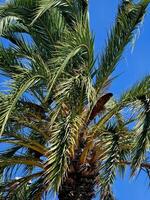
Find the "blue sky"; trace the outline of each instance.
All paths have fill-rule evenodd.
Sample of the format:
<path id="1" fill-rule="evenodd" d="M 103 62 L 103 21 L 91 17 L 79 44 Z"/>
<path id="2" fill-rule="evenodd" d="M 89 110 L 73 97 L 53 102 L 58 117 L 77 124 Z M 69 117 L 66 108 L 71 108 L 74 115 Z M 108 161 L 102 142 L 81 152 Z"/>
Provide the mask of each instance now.
<path id="1" fill-rule="evenodd" d="M 116 74 L 121 74 L 114 82 L 110 90 L 117 96 L 125 90 L 130 87 L 145 75 L 150 73 L 150 30 L 149 26 L 150 22 L 150 9 L 149 7 L 146 17 L 145 15 L 144 23 L 139 26 L 137 30 L 135 46 L 130 44 L 126 49 L 122 58 L 117 67 Z M 96 54 L 100 53 L 105 46 L 105 42 L 107 37 L 107 34 L 114 21 L 117 10 L 118 5 L 120 1 L 118 0 L 90 0 L 90 17 L 91 29 L 95 35 L 95 52 Z M 118 200 L 150 200 L 150 189 L 148 186 L 148 179 L 143 172 L 139 177 L 135 180 L 130 179 L 129 171 L 128 169 L 124 181 L 119 178 L 117 180 L 114 187 L 114 191 Z M 96 200 L 100 198 L 97 197 Z"/>
<path id="2" fill-rule="evenodd" d="M 137 38 L 136 43 L 133 50 L 133 46 L 129 45 L 117 67 L 116 74 L 121 74 L 114 82 L 110 90 L 117 96 L 135 83 L 145 75 L 150 73 L 150 40 L 149 38 L 150 34 L 150 30 L 149 26 L 150 22 L 150 9 L 148 9 L 148 12 L 145 18 L 144 23 L 139 26 L 136 34 Z M 107 37 L 107 34 L 110 28 L 114 21 L 114 17 L 115 17 L 119 1 L 120 0 L 90 0 L 90 15 L 91 29 L 95 36 L 95 52 L 96 54 L 100 53 L 105 46 L 105 42 Z M 148 180 L 143 173 L 137 180 L 133 180 L 129 179 L 129 170 L 127 170 L 126 176 L 123 182 L 119 177 L 117 180 L 114 187 L 114 191 L 116 195 L 118 200 L 150 200 L 150 188 L 148 188 Z M 100 199 L 97 196 L 96 200 Z"/>

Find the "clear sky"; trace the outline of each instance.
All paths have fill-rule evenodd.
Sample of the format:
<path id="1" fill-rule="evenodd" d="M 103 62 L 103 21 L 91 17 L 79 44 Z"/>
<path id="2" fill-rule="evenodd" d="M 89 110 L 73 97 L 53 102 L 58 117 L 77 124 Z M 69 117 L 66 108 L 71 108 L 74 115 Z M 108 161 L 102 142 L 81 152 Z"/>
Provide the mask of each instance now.
<path id="1" fill-rule="evenodd" d="M 150 73 L 150 8 L 149 8 L 143 24 L 140 25 L 137 30 L 137 35 L 136 33 L 137 38 L 134 49 L 133 45 L 129 45 L 124 54 L 121 60 L 118 65 L 116 72 L 117 74 L 121 74 L 114 82 L 110 90 L 117 96 L 135 83 L 140 79 L 146 74 Z M 105 42 L 107 37 L 107 34 L 110 29 L 111 25 L 113 24 L 119 2 L 119 0 L 90 0 L 90 15 L 91 29 L 95 35 L 95 52 L 96 54 L 100 53 L 105 46 Z M 136 180 L 131 180 L 129 174 L 129 169 L 126 174 L 126 178 L 122 181 L 119 177 L 117 180 L 114 187 L 114 191 L 118 200 L 150 200 L 150 189 L 148 186 L 149 181 L 146 177 L 144 173 Z"/>
<path id="2" fill-rule="evenodd" d="M 137 38 L 136 43 L 134 48 L 130 45 L 126 50 L 121 60 L 118 65 L 116 72 L 117 74 L 121 74 L 114 82 L 110 90 L 117 96 L 126 89 L 128 88 L 138 80 L 140 79 L 146 74 L 150 73 L 150 25 L 150 9 L 148 9 L 148 12 L 145 18 L 144 23 L 139 26 L 136 34 Z M 90 0 L 90 15 L 91 29 L 95 36 L 95 54 L 99 54 L 104 47 L 107 36 L 108 31 L 113 23 L 116 13 L 119 1 L 120 0 Z M 115 184 L 114 189 L 116 195 L 118 200 L 150 200 L 150 188 L 148 188 L 148 180 L 143 173 L 137 180 L 129 180 L 129 169 L 127 175 L 124 181 L 118 178 Z M 1 3 L 4 0 L 0 0 Z"/>

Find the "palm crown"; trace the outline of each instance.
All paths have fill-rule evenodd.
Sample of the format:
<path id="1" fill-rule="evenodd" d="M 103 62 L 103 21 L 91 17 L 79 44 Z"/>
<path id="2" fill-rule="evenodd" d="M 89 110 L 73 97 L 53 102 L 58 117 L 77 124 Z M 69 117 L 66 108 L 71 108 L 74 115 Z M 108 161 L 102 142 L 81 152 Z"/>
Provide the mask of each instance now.
<path id="1" fill-rule="evenodd" d="M 109 92 L 109 86 L 113 79 L 111 75 L 126 46 L 131 40 L 135 29 L 142 20 L 149 2 L 144 0 L 135 5 L 132 1 L 123 1 L 119 7 L 115 23 L 109 35 L 105 50 L 98 62 L 94 56 L 94 38 L 90 32 L 87 0 L 11 0 L 0 7 L 0 36 L 8 40 L 8 46 L 0 44 L 0 71 L 5 81 L 4 87 L 0 94 L 0 119 L 1 135 L 0 142 L 6 144 L 5 148 L 0 155 L 0 170 L 2 179 L 0 187 L 1 197 L 5 199 L 41 199 L 50 191 L 58 192 L 60 200 L 78 200 L 90 200 L 94 195 L 94 187 L 98 186 L 101 190 L 101 200 L 114 200 L 111 188 L 118 169 L 122 174 L 127 165 L 131 165 L 132 175 L 136 175 L 136 170 L 145 169 L 149 174 L 150 166 L 147 161 L 147 152 L 149 148 L 150 134 L 150 106 L 149 99 L 150 77 L 148 76 L 124 93 L 118 100 L 114 99 L 113 94 Z M 128 112 L 128 117 L 124 117 L 123 111 Z M 16 179 L 20 174 L 22 178 Z"/>

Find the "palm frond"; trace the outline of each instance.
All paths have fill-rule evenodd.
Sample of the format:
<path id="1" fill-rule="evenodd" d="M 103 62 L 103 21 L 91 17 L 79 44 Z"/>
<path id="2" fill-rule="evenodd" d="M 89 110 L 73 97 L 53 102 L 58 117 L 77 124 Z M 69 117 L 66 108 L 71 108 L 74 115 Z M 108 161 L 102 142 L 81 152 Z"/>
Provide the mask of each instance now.
<path id="1" fill-rule="evenodd" d="M 4 17 L 0 17 L 0 36 L 2 37 L 6 37 L 7 33 L 14 31 L 17 32 L 28 32 L 27 26 L 26 28 L 23 24 L 24 23 L 20 23 L 21 19 L 19 17 L 15 16 L 6 16 Z"/>
<path id="2" fill-rule="evenodd" d="M 113 200 L 117 199 L 115 198 L 110 185 L 108 185 L 106 186 L 101 188 L 100 195 L 100 200 Z"/>
<path id="3" fill-rule="evenodd" d="M 139 127 L 139 132 L 137 136 L 134 149 L 134 153 L 132 165 L 132 176 L 135 172 L 137 168 L 138 169 L 140 168 L 142 163 L 145 159 L 146 155 L 146 151 L 149 149 L 150 141 L 150 100 L 145 96 L 144 95 L 142 99 L 141 97 L 141 100 L 143 104 L 144 108 L 144 112 L 142 118 L 143 118 L 142 120 L 140 116 L 140 123 L 142 127 Z"/>
<path id="4" fill-rule="evenodd" d="M 7 122 L 11 114 L 11 113 L 15 106 L 17 102 L 21 96 L 27 89 L 40 80 L 40 76 L 36 76 L 32 77 L 27 77 L 24 81 L 24 83 L 22 78 L 21 84 L 17 88 L 16 90 L 16 87 L 14 93 L 12 93 L 11 97 L 8 102 L 2 102 L 1 105 L 1 116 L 0 120 L 1 130 L 1 134 L 3 133 Z"/>
<path id="5" fill-rule="evenodd" d="M 50 149 L 48 153 L 49 156 L 45 166 L 46 170 L 45 176 L 46 182 L 45 182 L 47 186 L 54 189 L 54 191 L 58 191 L 61 183 L 67 172 L 70 158 L 74 156 L 75 149 L 77 144 L 77 142 L 79 135 L 79 130 L 83 125 L 82 119 L 81 118 L 76 116 L 74 119 L 74 117 L 69 115 L 65 120 L 65 122 L 59 125 L 56 124 L 54 127 L 55 127 L 52 137 L 50 141 L 51 145 Z"/>
<path id="6" fill-rule="evenodd" d="M 140 3 L 138 4 L 132 4 L 130 10 L 126 9 L 125 6 L 121 5 L 118 10 L 118 14 L 116 20 L 115 26 L 113 27 L 111 32 L 109 35 L 107 44 L 106 49 L 103 54 L 101 58 L 101 61 L 99 65 L 100 67 L 95 71 L 93 75 L 95 76 L 96 74 L 96 86 L 98 91 L 109 84 L 109 80 L 110 76 L 115 69 L 117 63 L 122 55 L 123 52 L 127 44 L 131 41 L 133 34 L 134 31 L 143 18 L 146 9 L 148 5 L 148 3 Z"/>
<path id="7" fill-rule="evenodd" d="M 130 103 L 137 101 L 135 100 L 139 100 L 139 97 L 144 95 L 148 95 L 149 94 L 150 86 L 150 76 L 148 75 L 144 77 L 143 80 L 138 81 L 137 83 L 133 85 L 133 87 L 125 92 L 124 93 L 121 97 L 120 100 L 120 102 L 124 102 L 128 103 L 132 102 Z"/>
<path id="8" fill-rule="evenodd" d="M 123 173 L 124 169 L 122 165 L 122 169 L 118 164 L 120 161 L 121 160 L 126 160 L 127 157 L 129 152 L 128 153 L 128 149 L 123 148 L 124 144 L 126 141 L 127 137 L 126 135 L 127 133 L 125 129 L 124 124 L 123 126 L 120 124 L 116 125 L 112 124 L 108 124 L 105 131 L 103 130 L 101 135 L 99 137 L 99 146 L 97 143 L 97 145 L 102 153 L 103 154 L 99 155 L 101 159 L 100 178 L 101 196 L 102 199 L 112 199 L 114 198 L 111 190 L 113 184 L 116 176 L 117 170 L 118 169 L 122 171 Z"/>
<path id="9" fill-rule="evenodd" d="M 65 68 L 71 58 L 77 54 L 80 50 L 82 48 L 79 47 L 75 49 L 71 52 L 70 53 L 66 58 L 63 63 L 60 67 L 59 70 L 58 68 L 56 74 L 54 74 L 53 79 L 50 81 L 48 90 L 47 95 L 45 99 L 45 101 L 47 101 L 50 95 L 52 89 L 58 78 Z"/>
<path id="10" fill-rule="evenodd" d="M 20 200 L 18 199 L 27 200 L 29 199 L 29 194 L 30 194 L 29 192 L 33 179 L 40 177 L 41 173 L 42 172 L 37 172 L 39 173 L 35 173 L 31 175 L 29 175 L 25 177 L 19 178 L 15 180 L 11 181 L 13 180 L 3 183 L 0 184 L 0 191 L 2 192 L 2 196 L 5 198 L 10 199 L 10 198 L 14 200 Z"/>
<path id="11" fill-rule="evenodd" d="M 45 151 L 42 146 L 34 141 L 33 141 L 30 139 L 28 139 L 28 140 L 19 135 L 18 140 L 16 139 L 7 139 L 9 138 L 4 139 L 0 139 L 0 143 L 16 144 L 16 145 L 20 147 L 18 148 L 25 147 L 29 149 L 33 149 L 32 150 L 37 152 L 41 154 L 42 155 L 46 154 L 45 153 Z M 11 137 L 14 137 L 12 136 L 16 137 L 16 134 L 13 135 L 12 133 Z"/>
<path id="12" fill-rule="evenodd" d="M 53 8 L 63 6 L 67 6 L 67 4 L 66 4 L 64 0 L 64 2 L 59 0 L 54 0 L 48 1 L 50 0 L 43 0 L 45 1 L 41 0 L 43 1 L 39 1 L 39 6 L 36 13 L 34 20 L 33 20 L 31 25 L 34 24 L 37 19 L 47 11 Z"/>
<path id="13" fill-rule="evenodd" d="M 123 94 L 118 101 L 111 97 L 116 95 L 106 91 L 113 79 L 111 76 L 125 48 L 132 39 L 137 26 L 143 19 L 149 0 L 142 0 L 137 3 L 130 1 L 123 1 L 119 7 L 115 23 L 110 32 L 105 50 L 100 58 L 99 67 L 95 68 L 97 61 L 94 57 L 94 39 L 90 30 L 88 15 L 88 0 L 10 0 L 0 7 L 0 36 L 8 40 L 8 46 L 0 45 L 0 74 L 7 79 L 4 90 L 0 91 L 0 124 L 1 134 L 0 143 L 6 145 L 4 150 L 0 152 L 0 175 L 2 179 L 0 186 L 1 195 L 3 199 L 24 200 L 44 199 L 50 190 L 64 194 L 66 190 L 69 195 L 75 194 L 84 196 L 86 189 L 90 199 L 94 194 L 94 187 L 98 185 L 101 190 L 101 200 L 115 200 L 112 188 L 118 169 L 122 176 L 127 165 L 131 165 L 133 174 L 138 168 L 150 170 L 150 165 L 146 161 L 147 151 L 150 146 L 149 124 L 150 112 L 149 99 L 150 79 L 148 75 Z M 68 189 L 71 183 L 75 183 L 75 190 Z M 15 180 L 20 173 L 23 177 Z M 79 175 L 79 183 L 75 178 Z M 124 117 L 124 111 L 129 113 Z"/>

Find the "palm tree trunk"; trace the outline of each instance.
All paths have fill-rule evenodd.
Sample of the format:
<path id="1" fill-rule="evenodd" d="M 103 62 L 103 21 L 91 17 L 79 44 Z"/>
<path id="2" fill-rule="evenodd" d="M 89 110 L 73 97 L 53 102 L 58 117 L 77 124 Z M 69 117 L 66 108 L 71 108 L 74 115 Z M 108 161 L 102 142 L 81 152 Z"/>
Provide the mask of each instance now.
<path id="1" fill-rule="evenodd" d="M 91 154 L 90 159 L 89 159 L 83 164 L 80 163 L 80 158 L 83 148 L 83 147 L 81 144 L 80 147 L 76 152 L 75 158 L 72 160 L 69 168 L 69 172 L 63 183 L 58 195 L 59 200 L 91 200 L 94 198 L 95 194 L 95 187 L 97 179 L 98 174 L 97 167 L 97 162 L 91 162 L 92 156 L 93 158 L 92 151 Z"/>
<path id="2" fill-rule="evenodd" d="M 77 173 L 69 174 L 67 179 L 64 182 L 59 192 L 59 194 L 58 196 L 59 200 L 91 200 L 93 199 L 95 194 L 95 190 L 94 189 L 96 180 L 94 175 L 83 176 L 80 172 L 75 172 Z"/>

